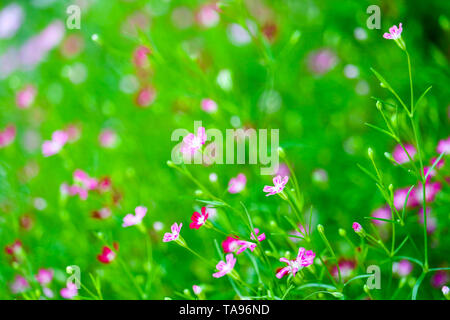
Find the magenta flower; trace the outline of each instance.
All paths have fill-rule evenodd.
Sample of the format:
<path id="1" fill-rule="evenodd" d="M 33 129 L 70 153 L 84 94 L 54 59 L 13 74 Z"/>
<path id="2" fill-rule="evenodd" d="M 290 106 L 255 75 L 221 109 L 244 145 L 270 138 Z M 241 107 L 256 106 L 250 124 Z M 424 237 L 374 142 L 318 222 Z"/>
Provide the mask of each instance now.
<path id="1" fill-rule="evenodd" d="M 235 252 L 239 247 L 238 242 L 240 241 L 238 237 L 237 236 L 235 237 L 228 236 L 222 243 L 222 247 L 224 252 L 226 253 Z"/>
<path id="2" fill-rule="evenodd" d="M 23 292 L 30 288 L 30 286 L 28 282 L 23 276 L 17 275 L 16 275 L 13 282 L 10 285 L 11 292 L 14 294 L 22 293 Z"/>
<path id="3" fill-rule="evenodd" d="M 214 276 L 212 277 L 218 278 L 222 277 L 229 273 L 231 271 L 232 271 L 235 265 L 236 261 L 236 259 L 232 253 L 230 253 L 226 255 L 226 262 L 222 261 L 219 262 L 216 266 L 217 270 L 220 270 L 212 275 Z"/>
<path id="4" fill-rule="evenodd" d="M 175 223 L 171 226 L 171 233 L 165 233 L 163 238 L 163 242 L 166 242 L 175 241 L 179 238 L 181 227 L 182 229 L 182 223 L 179 224 Z"/>
<path id="5" fill-rule="evenodd" d="M 151 52 L 150 49 L 142 45 L 141 45 L 134 51 L 133 56 L 133 62 L 136 67 L 140 68 L 144 68 L 148 66 L 149 64 L 148 60 L 148 56 Z"/>
<path id="6" fill-rule="evenodd" d="M 295 278 L 296 273 L 302 268 L 312 265 L 315 257 L 315 253 L 311 250 L 306 251 L 306 249 L 300 246 L 298 253 L 297 258 L 293 260 L 289 260 L 286 258 L 280 258 L 280 262 L 284 262 L 288 265 L 279 270 L 276 275 L 277 278 L 280 279 L 286 275 L 291 273 Z"/>
<path id="7" fill-rule="evenodd" d="M 437 218 L 432 215 L 431 214 L 431 209 L 429 208 L 428 207 L 426 211 L 427 213 L 427 233 L 430 234 L 431 234 L 436 230 L 437 226 Z M 421 208 L 418 213 L 419 217 L 419 222 L 422 224 L 424 224 L 424 219 L 423 208 Z"/>
<path id="8" fill-rule="evenodd" d="M 361 233 L 363 230 L 362 226 L 357 222 L 354 222 L 352 225 L 353 230 L 357 233 Z"/>
<path id="9" fill-rule="evenodd" d="M 398 144 L 395 148 L 392 155 L 395 161 L 400 164 L 406 163 L 410 161 L 410 160 L 407 154 L 400 144 Z M 416 150 L 414 146 L 410 144 L 405 144 L 404 146 L 406 150 L 412 159 L 414 160 L 414 156 L 416 155 Z"/>
<path id="10" fill-rule="evenodd" d="M 392 216 L 390 208 L 386 206 L 374 210 L 371 214 L 371 216 L 375 218 L 387 219 L 388 220 L 392 218 Z M 377 225 L 381 225 L 387 223 L 384 221 L 372 219 L 372 223 L 376 224 Z"/>
<path id="11" fill-rule="evenodd" d="M 202 99 L 201 102 L 201 109 L 206 112 L 208 113 L 212 113 L 216 112 L 218 108 L 217 104 L 214 100 L 210 99 Z"/>
<path id="12" fill-rule="evenodd" d="M 208 212 L 206 211 L 206 207 L 202 207 L 201 209 L 201 213 L 195 211 L 191 217 L 192 222 L 190 224 L 190 228 L 193 229 L 198 229 L 205 224 L 208 218 Z"/>
<path id="13" fill-rule="evenodd" d="M 16 136 L 16 127 L 13 125 L 7 125 L 3 131 L 0 131 L 0 148 L 6 147 L 7 146 L 11 144 L 14 140 Z"/>
<path id="14" fill-rule="evenodd" d="M 439 154 L 443 153 L 448 154 L 450 154 L 450 136 L 446 139 L 444 139 L 440 140 L 438 144 L 437 149 L 436 149 Z"/>
<path id="15" fill-rule="evenodd" d="M 402 23 L 399 23 L 399 25 L 398 29 L 396 25 L 392 26 L 389 30 L 389 33 L 384 33 L 383 36 L 386 39 L 390 39 L 395 40 L 400 38 L 401 37 L 402 29 Z"/>
<path id="16" fill-rule="evenodd" d="M 184 137 L 182 145 L 180 151 L 184 154 L 193 154 L 198 150 L 199 150 L 206 140 L 206 132 L 204 127 L 199 127 L 197 132 L 197 136 L 191 133 L 190 133 Z"/>
<path id="17" fill-rule="evenodd" d="M 80 184 L 84 189 L 89 190 L 93 190 L 98 187 L 98 182 L 96 178 L 91 178 L 87 173 L 82 170 L 78 169 L 76 169 L 73 174 L 73 178 L 74 182 Z"/>
<path id="18" fill-rule="evenodd" d="M 340 270 L 341 277 L 344 279 L 348 279 L 352 274 L 355 269 L 356 265 L 354 261 L 352 260 L 340 259 L 338 263 L 339 267 L 339 272 L 337 267 L 338 266 L 334 265 L 331 271 L 332 276 L 337 279 L 339 278 L 339 273 Z"/>
<path id="19" fill-rule="evenodd" d="M 116 252 L 115 252 L 107 246 L 103 246 L 102 251 L 98 256 L 97 254 L 97 259 L 102 263 L 107 264 L 111 263 L 116 257 Z"/>
<path id="20" fill-rule="evenodd" d="M 441 183 L 437 182 L 430 182 L 425 184 L 426 202 L 428 203 L 433 202 L 437 194 L 441 191 L 442 187 Z M 420 182 L 419 185 L 412 190 L 411 193 L 415 192 L 415 197 L 419 203 L 423 203 L 423 186 Z"/>
<path id="21" fill-rule="evenodd" d="M 42 285 L 44 286 L 50 283 L 52 280 L 54 273 L 55 272 L 51 269 L 39 269 L 38 274 L 35 276 L 37 281 Z"/>
<path id="22" fill-rule="evenodd" d="M 274 186 L 264 186 L 263 191 L 269 193 L 265 195 L 268 196 L 276 194 L 277 194 L 283 191 L 287 182 L 288 182 L 289 178 L 288 176 L 285 176 L 282 180 L 280 175 L 279 175 L 274 178 L 273 179 Z"/>
<path id="23" fill-rule="evenodd" d="M 18 107 L 22 109 L 29 108 L 32 104 L 34 101 L 37 91 L 34 86 L 30 85 L 27 85 L 21 90 L 16 94 L 16 103 Z"/>
<path id="24" fill-rule="evenodd" d="M 412 271 L 413 270 L 413 266 L 411 262 L 405 259 L 402 260 L 394 263 L 393 266 L 393 272 L 401 277 L 405 277 L 409 275 Z"/>
<path id="25" fill-rule="evenodd" d="M 230 179 L 228 186 L 228 192 L 232 194 L 240 193 L 245 187 L 246 185 L 247 179 L 245 175 L 241 173 L 236 177 Z"/>
<path id="26" fill-rule="evenodd" d="M 123 222 L 122 227 L 127 227 L 139 224 L 141 223 L 143 218 L 145 217 L 147 210 L 147 208 L 143 206 L 139 206 L 135 208 L 135 215 L 131 214 L 131 213 L 126 215 L 123 219 Z"/>
<path id="27" fill-rule="evenodd" d="M 436 288 L 439 288 L 446 284 L 449 279 L 447 272 L 448 271 L 442 270 L 438 270 L 440 271 L 435 272 L 430 281 L 431 281 L 431 285 Z"/>
<path id="28" fill-rule="evenodd" d="M 149 86 L 147 86 L 140 89 L 136 97 L 135 104 L 139 107 L 145 108 L 152 104 L 155 101 L 156 97 L 156 91 L 153 87 Z"/>
<path id="29" fill-rule="evenodd" d="M 52 140 L 45 140 L 42 146 L 42 152 L 45 157 L 48 157 L 58 153 L 66 143 L 68 139 L 68 134 L 64 131 L 61 130 L 53 132 L 52 136 Z"/>
<path id="30" fill-rule="evenodd" d="M 258 228 L 254 228 L 254 233 L 251 233 L 251 238 L 252 240 L 256 240 L 256 239 L 260 242 L 266 239 L 266 237 L 265 233 L 262 233 L 258 235 L 258 234 L 260 230 Z"/>
<path id="31" fill-rule="evenodd" d="M 65 288 L 64 288 L 60 290 L 60 294 L 63 298 L 67 299 L 71 299 L 77 295 L 78 294 L 78 290 L 76 285 L 73 283 L 68 283 Z"/>

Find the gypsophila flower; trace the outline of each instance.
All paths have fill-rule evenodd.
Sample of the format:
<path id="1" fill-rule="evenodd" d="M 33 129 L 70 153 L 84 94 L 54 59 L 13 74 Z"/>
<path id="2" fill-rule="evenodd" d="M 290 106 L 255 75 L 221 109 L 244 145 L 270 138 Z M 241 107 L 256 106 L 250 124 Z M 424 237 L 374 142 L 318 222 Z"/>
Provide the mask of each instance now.
<path id="1" fill-rule="evenodd" d="M 214 276 L 212 277 L 218 278 L 222 277 L 229 273 L 231 271 L 232 271 L 235 265 L 236 261 L 236 259 L 232 253 L 230 253 L 226 255 L 226 262 L 222 261 L 219 262 L 216 266 L 217 270 L 220 270 L 212 275 Z"/>
<path id="2" fill-rule="evenodd" d="M 139 206 L 135 208 L 135 215 L 131 214 L 128 214 L 123 218 L 123 222 L 122 227 L 127 227 L 139 224 L 141 223 L 147 212 L 147 208 L 143 206 Z"/>
<path id="3" fill-rule="evenodd" d="M 192 222 L 189 225 L 191 229 L 198 229 L 205 224 L 208 218 L 208 212 L 206 211 L 206 207 L 202 207 L 201 209 L 201 213 L 195 211 L 191 217 Z"/>
<path id="4" fill-rule="evenodd" d="M 199 127 L 197 133 L 197 135 L 190 133 L 184 137 L 182 145 L 180 151 L 184 154 L 189 154 L 191 155 L 201 148 L 201 146 L 205 143 L 206 139 L 206 132 L 204 127 Z"/>
<path id="5" fill-rule="evenodd" d="M 353 230 L 357 233 L 361 233 L 363 230 L 362 226 L 357 222 L 354 222 L 352 225 Z"/>
<path id="6" fill-rule="evenodd" d="M 230 179 L 228 186 L 228 192 L 232 194 L 240 193 L 245 187 L 246 185 L 247 179 L 245 175 L 241 173 L 236 177 Z"/>
<path id="7" fill-rule="evenodd" d="M 273 179 L 274 186 L 264 186 L 263 191 L 269 193 L 265 195 L 268 196 L 280 193 L 284 190 L 285 186 L 289 179 L 288 175 L 287 177 L 286 175 L 282 180 L 280 175 L 279 175 L 274 178 Z"/>
<path id="8" fill-rule="evenodd" d="M 168 242 L 177 240 L 179 238 L 181 227 L 182 229 L 182 223 L 179 224 L 175 223 L 171 226 L 171 233 L 165 233 L 163 238 L 163 242 Z"/>
<path id="9" fill-rule="evenodd" d="M 296 259 L 290 260 L 286 258 L 280 258 L 280 262 L 284 262 L 288 265 L 279 270 L 276 275 L 277 278 L 280 279 L 286 275 L 291 273 L 295 278 L 296 273 L 302 268 L 312 265 L 315 257 L 315 253 L 311 250 L 307 251 L 304 247 L 300 247 Z"/>
<path id="10" fill-rule="evenodd" d="M 389 33 L 384 33 L 383 36 L 386 39 L 390 39 L 394 40 L 399 38 L 401 37 L 402 29 L 402 23 L 399 23 L 399 24 L 398 28 L 396 25 L 392 26 L 389 30 Z"/>

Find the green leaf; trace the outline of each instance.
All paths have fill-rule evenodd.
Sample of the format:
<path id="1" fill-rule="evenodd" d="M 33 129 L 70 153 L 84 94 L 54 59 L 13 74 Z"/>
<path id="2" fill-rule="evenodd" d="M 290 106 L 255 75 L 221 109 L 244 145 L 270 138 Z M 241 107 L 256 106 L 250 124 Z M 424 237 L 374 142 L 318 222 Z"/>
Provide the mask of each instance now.
<path id="1" fill-rule="evenodd" d="M 394 220 L 385 219 L 381 218 L 373 217 L 364 217 L 364 219 L 377 220 L 384 221 L 386 222 L 398 224 L 398 222 Z"/>

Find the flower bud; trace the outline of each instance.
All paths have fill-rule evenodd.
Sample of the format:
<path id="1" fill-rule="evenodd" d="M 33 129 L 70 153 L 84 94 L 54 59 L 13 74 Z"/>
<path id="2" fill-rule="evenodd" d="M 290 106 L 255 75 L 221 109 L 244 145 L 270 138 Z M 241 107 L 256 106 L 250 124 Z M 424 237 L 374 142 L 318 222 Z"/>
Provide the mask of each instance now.
<path id="1" fill-rule="evenodd" d="M 283 158 L 285 157 L 285 152 L 283 148 L 279 147 L 278 148 L 278 155 Z"/>
<path id="2" fill-rule="evenodd" d="M 317 229 L 319 232 L 323 234 L 324 232 L 324 227 L 320 224 L 318 224 Z"/>
<path id="3" fill-rule="evenodd" d="M 377 109 L 381 111 L 382 107 L 382 103 L 379 101 L 377 101 L 376 104 Z"/>
<path id="4" fill-rule="evenodd" d="M 368 151 L 368 155 L 370 159 L 373 159 L 373 151 L 369 146 Z"/>
<path id="5" fill-rule="evenodd" d="M 338 228 L 340 229 L 338 231 L 340 236 L 345 237 L 346 235 L 346 230 L 342 228 Z"/>

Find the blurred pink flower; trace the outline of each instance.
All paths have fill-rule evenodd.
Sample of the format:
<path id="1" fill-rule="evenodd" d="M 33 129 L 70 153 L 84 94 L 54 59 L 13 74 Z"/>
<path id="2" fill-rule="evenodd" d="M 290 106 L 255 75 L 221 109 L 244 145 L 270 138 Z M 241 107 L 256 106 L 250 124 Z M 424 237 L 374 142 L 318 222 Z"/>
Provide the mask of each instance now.
<path id="1" fill-rule="evenodd" d="M 220 19 L 220 15 L 218 13 L 218 9 L 216 4 L 207 4 L 202 6 L 201 6 L 196 15 L 196 19 L 200 25 L 207 28 L 216 26 L 218 23 Z"/>
<path id="2" fill-rule="evenodd" d="M 372 217 L 377 218 L 385 219 L 389 220 L 392 219 L 392 216 L 390 208 L 388 206 L 384 206 L 373 211 L 371 215 Z M 371 222 L 377 225 L 382 225 L 388 222 L 372 219 Z"/>
<path id="3" fill-rule="evenodd" d="M 433 202 L 436 196 L 441 190 L 442 188 L 441 183 L 437 182 L 429 182 L 425 184 L 426 202 L 428 203 Z M 418 186 L 413 189 L 411 193 L 415 192 L 414 193 L 418 203 L 422 203 L 423 201 L 423 185 L 419 182 Z"/>
<path id="4" fill-rule="evenodd" d="M 285 176 L 282 180 L 280 175 L 279 175 L 274 178 L 273 179 L 274 186 L 264 186 L 263 191 L 263 192 L 267 192 L 269 193 L 265 195 L 268 196 L 273 195 L 279 193 L 283 191 L 287 182 L 288 182 L 289 178 L 288 176 Z"/>
<path id="5" fill-rule="evenodd" d="M 201 287 L 197 285 L 193 285 L 193 292 L 197 295 L 198 295 L 202 292 L 202 288 Z"/>
<path id="6" fill-rule="evenodd" d="M 413 266 L 411 262 L 405 259 L 395 262 L 392 267 L 393 271 L 392 269 L 393 272 L 401 277 L 405 277 L 409 275 L 412 271 L 413 270 Z"/>
<path id="7" fill-rule="evenodd" d="M 136 48 L 133 54 L 133 62 L 136 67 L 140 68 L 144 68 L 148 66 L 149 64 L 148 57 L 151 53 L 151 50 L 145 46 L 141 45 L 137 48 Z"/>
<path id="8" fill-rule="evenodd" d="M 89 190 L 93 190 L 98 187 L 98 182 L 96 178 L 91 178 L 87 173 L 80 169 L 76 169 L 73 174 L 73 178 L 74 182 L 79 183 L 84 189 Z"/>
<path id="9" fill-rule="evenodd" d="M 352 260 L 340 259 L 338 263 L 339 267 L 339 271 L 338 270 L 337 266 L 335 264 L 332 268 L 331 273 L 334 278 L 338 279 L 339 277 L 339 272 L 340 271 L 341 276 L 344 280 L 349 278 L 352 274 L 356 267 L 355 261 Z"/>
<path id="10" fill-rule="evenodd" d="M 234 178 L 231 178 L 228 185 L 228 192 L 232 194 L 240 193 L 245 187 L 246 185 L 247 179 L 245 175 L 241 173 Z"/>
<path id="11" fill-rule="evenodd" d="M 68 139 L 68 135 L 65 131 L 59 130 L 52 133 L 52 140 L 45 140 L 42 146 L 42 152 L 45 157 L 48 157 L 58 153 L 63 147 L 66 143 Z"/>
<path id="12" fill-rule="evenodd" d="M 449 278 L 446 270 L 438 270 L 431 278 L 431 285 L 436 288 L 440 288 L 448 282 Z"/>
<path id="13" fill-rule="evenodd" d="M 212 277 L 218 278 L 222 277 L 229 273 L 229 272 L 233 270 L 234 267 L 236 262 L 236 257 L 235 259 L 233 253 L 230 253 L 226 255 L 226 261 L 227 262 L 221 261 L 216 265 L 217 270 L 220 270 L 212 275 L 214 276 Z"/>
<path id="14" fill-rule="evenodd" d="M 321 49 L 311 53 L 308 58 L 308 66 L 311 72 L 315 74 L 320 75 L 324 74 L 333 68 L 337 63 L 337 57 L 335 53 L 329 49 Z"/>
<path id="15" fill-rule="evenodd" d="M 206 138 L 206 132 L 204 127 L 199 127 L 198 129 L 197 136 L 192 133 L 190 133 L 184 137 L 182 145 L 180 151 L 184 154 L 193 154 L 199 149 L 200 149 L 203 144 L 205 144 Z"/>
<path id="16" fill-rule="evenodd" d="M 450 154 L 450 136 L 446 139 L 444 139 L 440 140 L 436 149 L 436 150 L 439 154 L 443 153 L 448 154 Z"/>
<path id="17" fill-rule="evenodd" d="M 141 223 L 147 212 L 147 208 L 143 206 L 139 206 L 135 208 L 135 215 L 131 214 L 128 214 L 123 218 L 123 222 L 122 227 L 127 227 L 139 224 Z"/>
<path id="18" fill-rule="evenodd" d="M 54 273 L 55 272 L 51 269 L 46 269 L 42 268 L 40 269 L 39 270 L 37 276 L 36 274 L 36 279 L 40 284 L 44 286 L 50 283 L 52 280 Z"/>
<path id="19" fill-rule="evenodd" d="M 68 283 L 65 288 L 64 288 L 60 290 L 60 294 L 63 298 L 67 299 L 71 299 L 78 295 L 78 291 L 77 286 L 73 283 Z"/>
<path id="20" fill-rule="evenodd" d="M 99 137 L 99 142 L 102 147 L 107 148 L 114 148 L 117 144 L 118 137 L 116 132 L 114 130 L 110 129 L 104 129 L 100 132 Z"/>
<path id="21" fill-rule="evenodd" d="M 171 226 L 171 233 L 165 233 L 163 238 L 163 242 L 168 242 L 177 240 L 179 237 L 182 226 L 182 223 L 179 224 L 175 223 Z"/>
<path id="22" fill-rule="evenodd" d="M 389 33 L 384 33 L 383 36 L 386 39 L 390 39 L 394 40 L 399 38 L 401 37 L 402 29 L 402 23 L 399 23 L 399 25 L 398 29 L 396 25 L 393 26 L 389 29 Z"/>
<path id="23" fill-rule="evenodd" d="M 394 194 L 394 202 L 393 200 L 394 205 L 397 210 L 402 210 L 407 197 L 407 196 L 409 189 L 407 186 L 406 188 L 402 188 L 395 191 Z M 419 202 L 416 196 L 416 192 L 414 192 L 415 187 L 410 193 L 407 202 L 406 206 L 410 208 L 416 206 L 420 203 Z"/>
<path id="24" fill-rule="evenodd" d="M 29 84 L 30 85 L 27 85 L 22 89 L 16 93 L 16 103 L 18 107 L 22 109 L 29 108 L 34 101 L 37 91 L 35 87 L 33 85 Z"/>
<path id="25" fill-rule="evenodd" d="M 136 99 L 136 105 L 140 107 L 147 107 L 155 101 L 156 97 L 156 91 L 153 87 L 147 86 L 148 87 L 141 88 L 138 93 Z"/>
<path id="26" fill-rule="evenodd" d="M 312 265 L 315 257 L 315 253 L 311 250 L 306 251 L 304 247 L 300 247 L 296 259 L 292 260 L 288 260 L 287 258 L 280 258 L 280 262 L 284 262 L 288 265 L 277 272 L 276 276 L 279 280 L 286 275 L 291 273 L 295 278 L 296 273 L 302 268 Z"/>
<path id="27" fill-rule="evenodd" d="M 395 161 L 400 164 L 406 163 L 410 161 L 408 156 L 404 149 L 402 148 L 400 144 L 398 144 L 395 148 L 392 155 Z M 415 154 L 416 154 L 416 150 L 414 146 L 410 144 L 405 144 L 404 146 L 406 150 L 412 159 L 414 160 Z"/>
<path id="28" fill-rule="evenodd" d="M 201 106 L 202 110 L 208 113 L 212 113 L 216 112 L 218 108 L 217 104 L 214 100 L 206 98 L 201 100 Z"/>
<path id="29" fill-rule="evenodd" d="M 7 125 L 6 128 L 2 131 L 0 131 L 0 148 L 6 147 L 7 146 L 14 142 L 16 135 L 16 128 L 15 126 L 10 124 L 11 125 Z"/>
<path id="30" fill-rule="evenodd" d="M 16 275 L 13 282 L 10 285 L 11 292 L 14 294 L 22 293 L 23 292 L 30 288 L 30 286 L 28 282 L 23 276 L 17 275 Z"/>
<path id="31" fill-rule="evenodd" d="M 92 212 L 91 216 L 95 219 L 100 219 L 100 220 L 109 218 L 111 215 L 111 211 L 109 208 L 105 207 L 104 207 L 99 210 L 96 210 Z"/>
<path id="32" fill-rule="evenodd" d="M 201 209 L 201 213 L 195 211 L 191 217 L 192 222 L 190 224 L 190 228 L 193 229 L 198 229 L 205 224 L 208 218 L 208 212 L 206 211 L 206 207 L 202 207 Z"/>
<path id="33" fill-rule="evenodd" d="M 430 234 L 431 234 L 436 230 L 437 226 L 437 219 L 431 213 L 431 209 L 429 208 L 428 207 L 426 211 L 427 213 L 427 233 Z M 424 219 L 423 208 L 421 208 L 418 213 L 419 217 L 419 222 L 422 224 L 424 224 Z"/>

